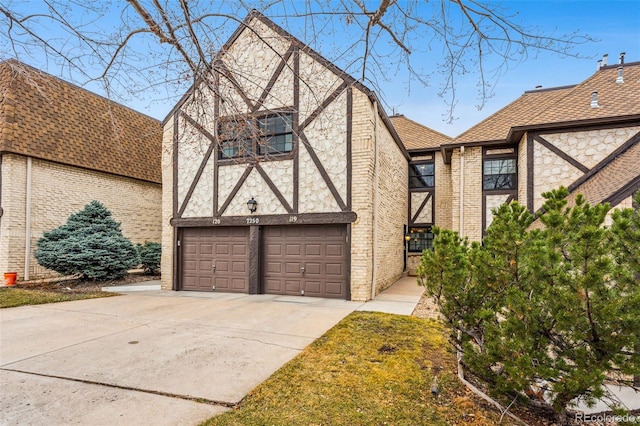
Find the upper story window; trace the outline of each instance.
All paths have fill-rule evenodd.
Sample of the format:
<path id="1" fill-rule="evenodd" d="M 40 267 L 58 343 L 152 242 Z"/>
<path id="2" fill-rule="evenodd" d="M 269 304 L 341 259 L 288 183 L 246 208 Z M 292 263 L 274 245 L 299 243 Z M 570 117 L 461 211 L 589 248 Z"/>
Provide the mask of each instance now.
<path id="1" fill-rule="evenodd" d="M 499 159 L 485 159 L 483 167 L 483 190 L 494 190 L 517 189 L 517 171 L 516 158 L 503 158 Z"/>
<path id="2" fill-rule="evenodd" d="M 409 188 L 430 188 L 435 186 L 435 170 L 433 162 L 424 163 L 412 164 L 409 165 Z"/>
<path id="3" fill-rule="evenodd" d="M 255 155 L 269 155 L 287 153 L 293 151 L 292 113 L 280 113 L 279 114 L 265 115 L 248 119 L 223 120 L 219 126 L 220 150 L 220 159 L 226 159 L 244 157 Z"/>

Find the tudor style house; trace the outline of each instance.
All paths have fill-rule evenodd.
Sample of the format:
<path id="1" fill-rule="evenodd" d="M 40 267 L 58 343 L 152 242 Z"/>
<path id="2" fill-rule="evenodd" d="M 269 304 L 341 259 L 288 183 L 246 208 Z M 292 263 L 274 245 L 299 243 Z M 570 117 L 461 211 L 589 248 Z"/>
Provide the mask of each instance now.
<path id="1" fill-rule="evenodd" d="M 601 67 L 589 78 L 579 85 L 529 91 L 512 103 L 441 147 L 444 161 L 451 169 L 451 228 L 472 240 L 480 240 L 492 220 L 492 209 L 515 198 L 532 212 L 538 212 L 544 202 L 543 193 L 564 185 L 570 190 L 569 201 L 580 193 L 592 204 L 607 202 L 613 207 L 631 207 L 633 194 L 640 188 L 640 62 L 625 63 L 623 54 L 619 64 Z"/>
<path id="2" fill-rule="evenodd" d="M 161 189 L 160 154 L 162 129 L 158 121 L 14 60 L 0 62 L 0 272 L 17 272 L 19 281 L 58 275 L 38 265 L 33 255 L 38 240 L 44 232 L 58 227 L 66 222 L 67 218 L 93 200 L 101 201 L 121 224 L 123 234 L 135 243 L 159 242 L 161 237 Z"/>
<path id="3" fill-rule="evenodd" d="M 479 241 L 492 220 L 492 209 L 506 202 L 517 200 L 535 214 L 544 203 L 543 193 L 561 186 L 569 187 L 569 202 L 582 193 L 590 204 L 608 202 L 614 208 L 632 207 L 632 195 L 640 189 L 640 62 L 625 63 L 622 55 L 619 64 L 600 67 L 594 75 L 578 85 L 528 91 L 515 101 L 452 140 L 402 116 L 390 117 L 411 156 L 409 188 L 410 194 L 408 260 L 408 272 L 414 272 L 421 252 L 431 247 L 431 226 L 455 229 L 464 238 Z M 429 203 L 434 199 L 435 208 Z"/>
<path id="4" fill-rule="evenodd" d="M 163 238 L 162 285 L 165 289 L 317 296 L 366 301 L 401 277 L 404 269 L 404 234 L 407 223 L 408 199 L 408 154 L 388 117 L 380 106 L 375 94 L 259 13 L 254 11 L 246 18 L 215 59 L 210 76 L 200 79 L 164 120 L 163 179 Z"/>
<path id="5" fill-rule="evenodd" d="M 570 188 L 570 200 L 581 192 L 590 203 L 608 202 L 614 207 L 632 206 L 631 197 L 640 187 L 640 62 L 603 66 L 592 76 L 579 85 L 531 91 L 454 139 L 398 115 L 388 118 L 372 92 L 260 14 L 253 11 L 241 25 L 212 64 L 212 72 L 189 91 L 164 121 L 163 178 L 163 289 L 221 291 L 331 297 L 367 301 L 417 265 L 423 250 L 432 248 L 433 226 L 454 229 L 467 239 L 479 241 L 492 220 L 492 208 L 516 199 L 535 213 L 543 205 L 543 193 L 562 185 Z"/>

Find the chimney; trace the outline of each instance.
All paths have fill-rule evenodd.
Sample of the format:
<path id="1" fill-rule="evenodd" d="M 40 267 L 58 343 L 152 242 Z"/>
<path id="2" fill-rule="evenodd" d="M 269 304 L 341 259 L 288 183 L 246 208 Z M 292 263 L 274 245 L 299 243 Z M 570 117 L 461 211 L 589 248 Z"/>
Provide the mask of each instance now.
<path id="1" fill-rule="evenodd" d="M 593 91 L 590 105 L 591 108 L 599 108 L 597 97 L 598 92 L 597 91 Z"/>
<path id="2" fill-rule="evenodd" d="M 597 61 L 597 71 L 599 71 L 602 67 L 602 59 L 601 59 Z"/>
<path id="3" fill-rule="evenodd" d="M 624 83 L 623 74 L 623 67 L 621 66 L 620 65 L 617 69 L 618 73 L 616 81 L 617 84 L 621 84 Z"/>
<path id="4" fill-rule="evenodd" d="M 627 52 L 621 52 L 619 58 L 619 63 L 620 65 L 624 64 L 624 60 L 626 53 Z"/>
<path id="5" fill-rule="evenodd" d="M 603 57 L 603 67 L 606 66 L 607 66 L 608 58 L 608 54 L 604 54 Z"/>

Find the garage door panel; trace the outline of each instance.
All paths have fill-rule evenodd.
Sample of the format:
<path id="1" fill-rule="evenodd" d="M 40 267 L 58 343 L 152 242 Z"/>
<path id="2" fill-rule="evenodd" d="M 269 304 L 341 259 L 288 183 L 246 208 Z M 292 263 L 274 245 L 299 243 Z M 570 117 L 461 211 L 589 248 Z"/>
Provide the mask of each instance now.
<path id="1" fill-rule="evenodd" d="M 326 256 L 329 257 L 336 257 L 343 258 L 344 256 L 344 247 L 343 245 L 333 244 L 328 244 L 325 246 L 326 252 Z"/>
<path id="2" fill-rule="evenodd" d="M 263 291 L 267 293 L 296 295 L 304 291 L 304 295 L 341 298 L 346 298 L 348 282 L 348 278 L 346 265 L 347 259 L 346 225 L 293 225 L 289 226 L 268 226 L 263 229 L 263 255 L 262 259 L 263 271 Z M 327 291 L 327 281 L 331 281 L 330 292 Z M 281 265 L 280 269 L 275 265 Z"/>
<path id="3" fill-rule="evenodd" d="M 208 228 L 186 228 L 182 229 L 181 241 L 184 248 L 182 254 L 180 286 L 184 290 L 210 291 L 214 290 L 248 292 L 248 274 L 249 266 L 248 245 L 249 227 L 210 227 Z"/>
<path id="4" fill-rule="evenodd" d="M 302 267 L 300 262 L 287 262 L 284 264 L 285 268 L 285 274 L 293 275 L 297 275 L 302 273 L 301 268 Z"/>
<path id="5" fill-rule="evenodd" d="M 343 285 L 342 282 L 327 282 L 325 285 L 325 292 L 328 294 L 335 295 L 337 296 L 342 294 L 342 289 Z"/>
<path id="6" fill-rule="evenodd" d="M 298 256 L 302 253 L 302 248 L 300 243 L 287 243 L 285 246 L 285 255 L 288 256 Z"/>
<path id="7" fill-rule="evenodd" d="M 325 266 L 325 273 L 327 276 L 331 276 L 335 277 L 338 276 L 342 277 L 344 275 L 344 271 L 343 264 L 341 263 L 327 263 Z"/>
<path id="8" fill-rule="evenodd" d="M 289 294 L 294 294 L 299 295 L 301 292 L 301 280 L 286 280 L 285 283 L 285 291 Z"/>
<path id="9" fill-rule="evenodd" d="M 305 255 L 306 257 L 315 256 L 321 256 L 322 254 L 322 247 L 323 245 L 319 243 L 309 243 L 305 244 Z"/>
<path id="10" fill-rule="evenodd" d="M 305 265 L 305 275 L 308 276 L 316 275 L 321 275 L 322 273 L 322 264 L 318 263 L 306 262 Z"/>
<path id="11" fill-rule="evenodd" d="M 248 265 L 246 262 L 242 261 L 235 261 L 233 262 L 232 263 L 232 272 L 243 273 L 249 272 L 248 271 Z"/>

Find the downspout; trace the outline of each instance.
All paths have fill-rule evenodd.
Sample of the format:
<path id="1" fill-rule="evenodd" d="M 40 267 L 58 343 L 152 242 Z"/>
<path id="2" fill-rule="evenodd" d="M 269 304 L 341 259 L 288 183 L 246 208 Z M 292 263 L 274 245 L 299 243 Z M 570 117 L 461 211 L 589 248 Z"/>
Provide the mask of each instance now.
<path id="1" fill-rule="evenodd" d="M 376 294 L 377 272 L 378 261 L 377 260 L 377 248 L 378 243 L 377 238 L 378 234 L 377 230 L 378 210 L 378 187 L 379 183 L 378 162 L 378 139 L 379 123 L 378 104 L 376 100 L 373 101 L 374 111 L 374 153 L 374 177 L 373 200 L 373 217 L 372 224 L 373 228 L 372 233 L 373 242 L 372 249 L 372 274 L 371 299 L 374 299 Z"/>
<path id="2" fill-rule="evenodd" d="M 464 155 L 465 151 L 465 147 L 461 145 L 460 150 L 460 161 L 459 196 L 459 234 L 461 238 L 464 238 L 464 180 L 465 176 L 464 172 L 465 166 L 465 161 Z"/>
<path id="3" fill-rule="evenodd" d="M 31 244 L 31 219 L 32 183 L 32 158 L 27 156 L 26 181 L 26 193 L 25 234 L 25 256 L 23 280 L 28 281 L 30 277 L 30 266 Z"/>

